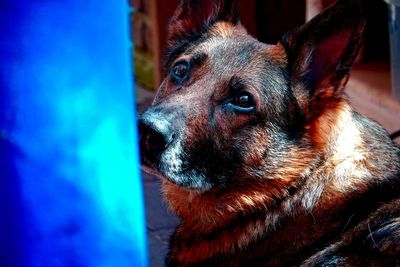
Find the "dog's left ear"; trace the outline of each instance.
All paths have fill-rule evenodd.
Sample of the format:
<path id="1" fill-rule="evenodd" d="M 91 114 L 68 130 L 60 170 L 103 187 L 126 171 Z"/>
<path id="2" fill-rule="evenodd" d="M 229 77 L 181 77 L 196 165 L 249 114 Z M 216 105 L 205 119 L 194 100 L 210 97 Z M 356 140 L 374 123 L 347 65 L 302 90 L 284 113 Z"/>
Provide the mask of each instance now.
<path id="1" fill-rule="evenodd" d="M 171 53 L 179 53 L 189 44 L 197 40 L 214 24 L 221 21 L 227 22 L 236 25 L 239 23 L 239 14 L 236 0 L 181 0 L 180 4 L 171 19 L 168 28 L 168 50 L 167 56 Z"/>
<path id="2" fill-rule="evenodd" d="M 318 112 L 318 109 L 323 109 L 322 105 L 328 101 L 341 96 L 345 85 L 348 79 L 350 69 L 359 51 L 363 38 L 363 34 L 365 23 L 362 0 L 339 0 L 319 15 L 295 31 L 287 34 L 281 42 L 285 49 L 288 57 L 288 66 L 291 77 L 291 86 L 294 94 L 300 105 L 306 114 Z"/>

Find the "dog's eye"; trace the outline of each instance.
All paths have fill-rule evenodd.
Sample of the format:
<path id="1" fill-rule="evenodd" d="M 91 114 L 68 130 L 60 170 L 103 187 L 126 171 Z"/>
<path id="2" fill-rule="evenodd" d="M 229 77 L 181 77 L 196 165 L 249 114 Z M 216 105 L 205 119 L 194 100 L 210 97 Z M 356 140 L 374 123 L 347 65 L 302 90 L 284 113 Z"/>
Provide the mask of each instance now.
<path id="1" fill-rule="evenodd" d="M 251 94 L 247 92 L 243 92 L 238 95 L 233 99 L 232 104 L 238 107 L 246 110 L 253 109 L 254 105 L 254 100 Z"/>
<path id="2" fill-rule="evenodd" d="M 177 82 L 182 82 L 188 78 L 189 74 L 190 66 L 190 62 L 186 60 L 185 60 L 175 63 L 171 69 L 170 74 L 173 79 Z"/>

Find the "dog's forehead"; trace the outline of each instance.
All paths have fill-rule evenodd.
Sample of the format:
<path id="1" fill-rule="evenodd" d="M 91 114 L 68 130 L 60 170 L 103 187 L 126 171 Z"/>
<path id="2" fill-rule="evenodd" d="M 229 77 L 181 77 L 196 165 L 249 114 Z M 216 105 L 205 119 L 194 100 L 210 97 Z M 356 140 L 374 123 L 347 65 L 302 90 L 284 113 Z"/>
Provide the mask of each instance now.
<path id="1" fill-rule="evenodd" d="M 250 36 L 214 36 L 205 40 L 191 51 L 192 56 L 203 55 L 207 60 L 204 66 L 208 74 L 221 79 L 230 80 L 234 75 L 245 80 L 248 85 L 251 85 L 260 90 L 264 87 L 267 88 L 276 87 L 276 83 L 283 83 L 284 78 L 281 70 L 285 68 L 286 64 L 286 55 L 283 48 L 278 45 L 269 45 L 260 42 Z"/>
<path id="2" fill-rule="evenodd" d="M 222 37 L 216 36 L 218 37 L 213 37 L 205 41 L 195 49 L 195 52 L 200 53 L 204 53 L 210 60 L 211 64 L 216 64 L 220 63 L 226 67 L 230 66 L 233 67 L 238 67 L 246 65 L 255 60 L 262 60 L 261 56 L 257 55 L 262 49 L 258 43 L 250 39 L 250 40 L 241 38 L 241 39 Z"/>
<path id="3" fill-rule="evenodd" d="M 279 45 L 270 45 L 262 43 L 252 37 L 241 27 L 227 26 L 224 24 L 219 24 L 219 26 L 212 29 L 208 37 L 203 40 L 200 44 L 194 47 L 190 54 L 195 55 L 205 55 L 209 62 L 215 69 L 234 70 L 239 70 L 245 67 L 249 67 L 255 71 L 258 69 L 265 69 L 265 67 L 275 65 L 284 66 L 286 57 Z"/>

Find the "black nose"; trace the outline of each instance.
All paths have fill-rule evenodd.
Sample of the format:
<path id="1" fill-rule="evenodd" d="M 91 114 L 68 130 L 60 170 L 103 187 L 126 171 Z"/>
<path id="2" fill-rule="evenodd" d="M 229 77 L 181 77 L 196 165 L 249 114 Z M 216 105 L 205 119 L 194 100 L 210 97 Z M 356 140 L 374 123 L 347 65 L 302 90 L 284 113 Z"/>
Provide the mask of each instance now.
<path id="1" fill-rule="evenodd" d="M 140 142 L 142 158 L 143 157 L 153 162 L 167 147 L 171 143 L 173 139 L 173 135 L 167 122 L 162 120 L 150 119 L 142 116 L 139 120 L 139 126 Z"/>

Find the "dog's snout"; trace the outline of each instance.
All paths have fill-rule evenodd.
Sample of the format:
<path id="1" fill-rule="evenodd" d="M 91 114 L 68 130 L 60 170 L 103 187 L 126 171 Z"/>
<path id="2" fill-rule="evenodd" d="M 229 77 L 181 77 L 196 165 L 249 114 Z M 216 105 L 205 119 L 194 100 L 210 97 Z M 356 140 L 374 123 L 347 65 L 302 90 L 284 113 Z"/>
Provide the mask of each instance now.
<path id="1" fill-rule="evenodd" d="M 139 120 L 139 129 L 141 149 L 143 154 L 152 161 L 154 161 L 154 157 L 156 157 L 166 149 L 169 144 L 173 141 L 174 135 L 171 130 L 167 122 L 159 119 L 158 120 L 141 117 Z"/>
<path id="2" fill-rule="evenodd" d="M 143 144 L 144 148 L 150 152 L 162 152 L 171 141 L 172 137 L 169 133 L 168 131 L 161 131 L 158 129 L 156 129 L 150 125 L 144 124 L 146 123 L 141 122 L 139 127 L 140 131 L 140 135 L 142 146 Z"/>

